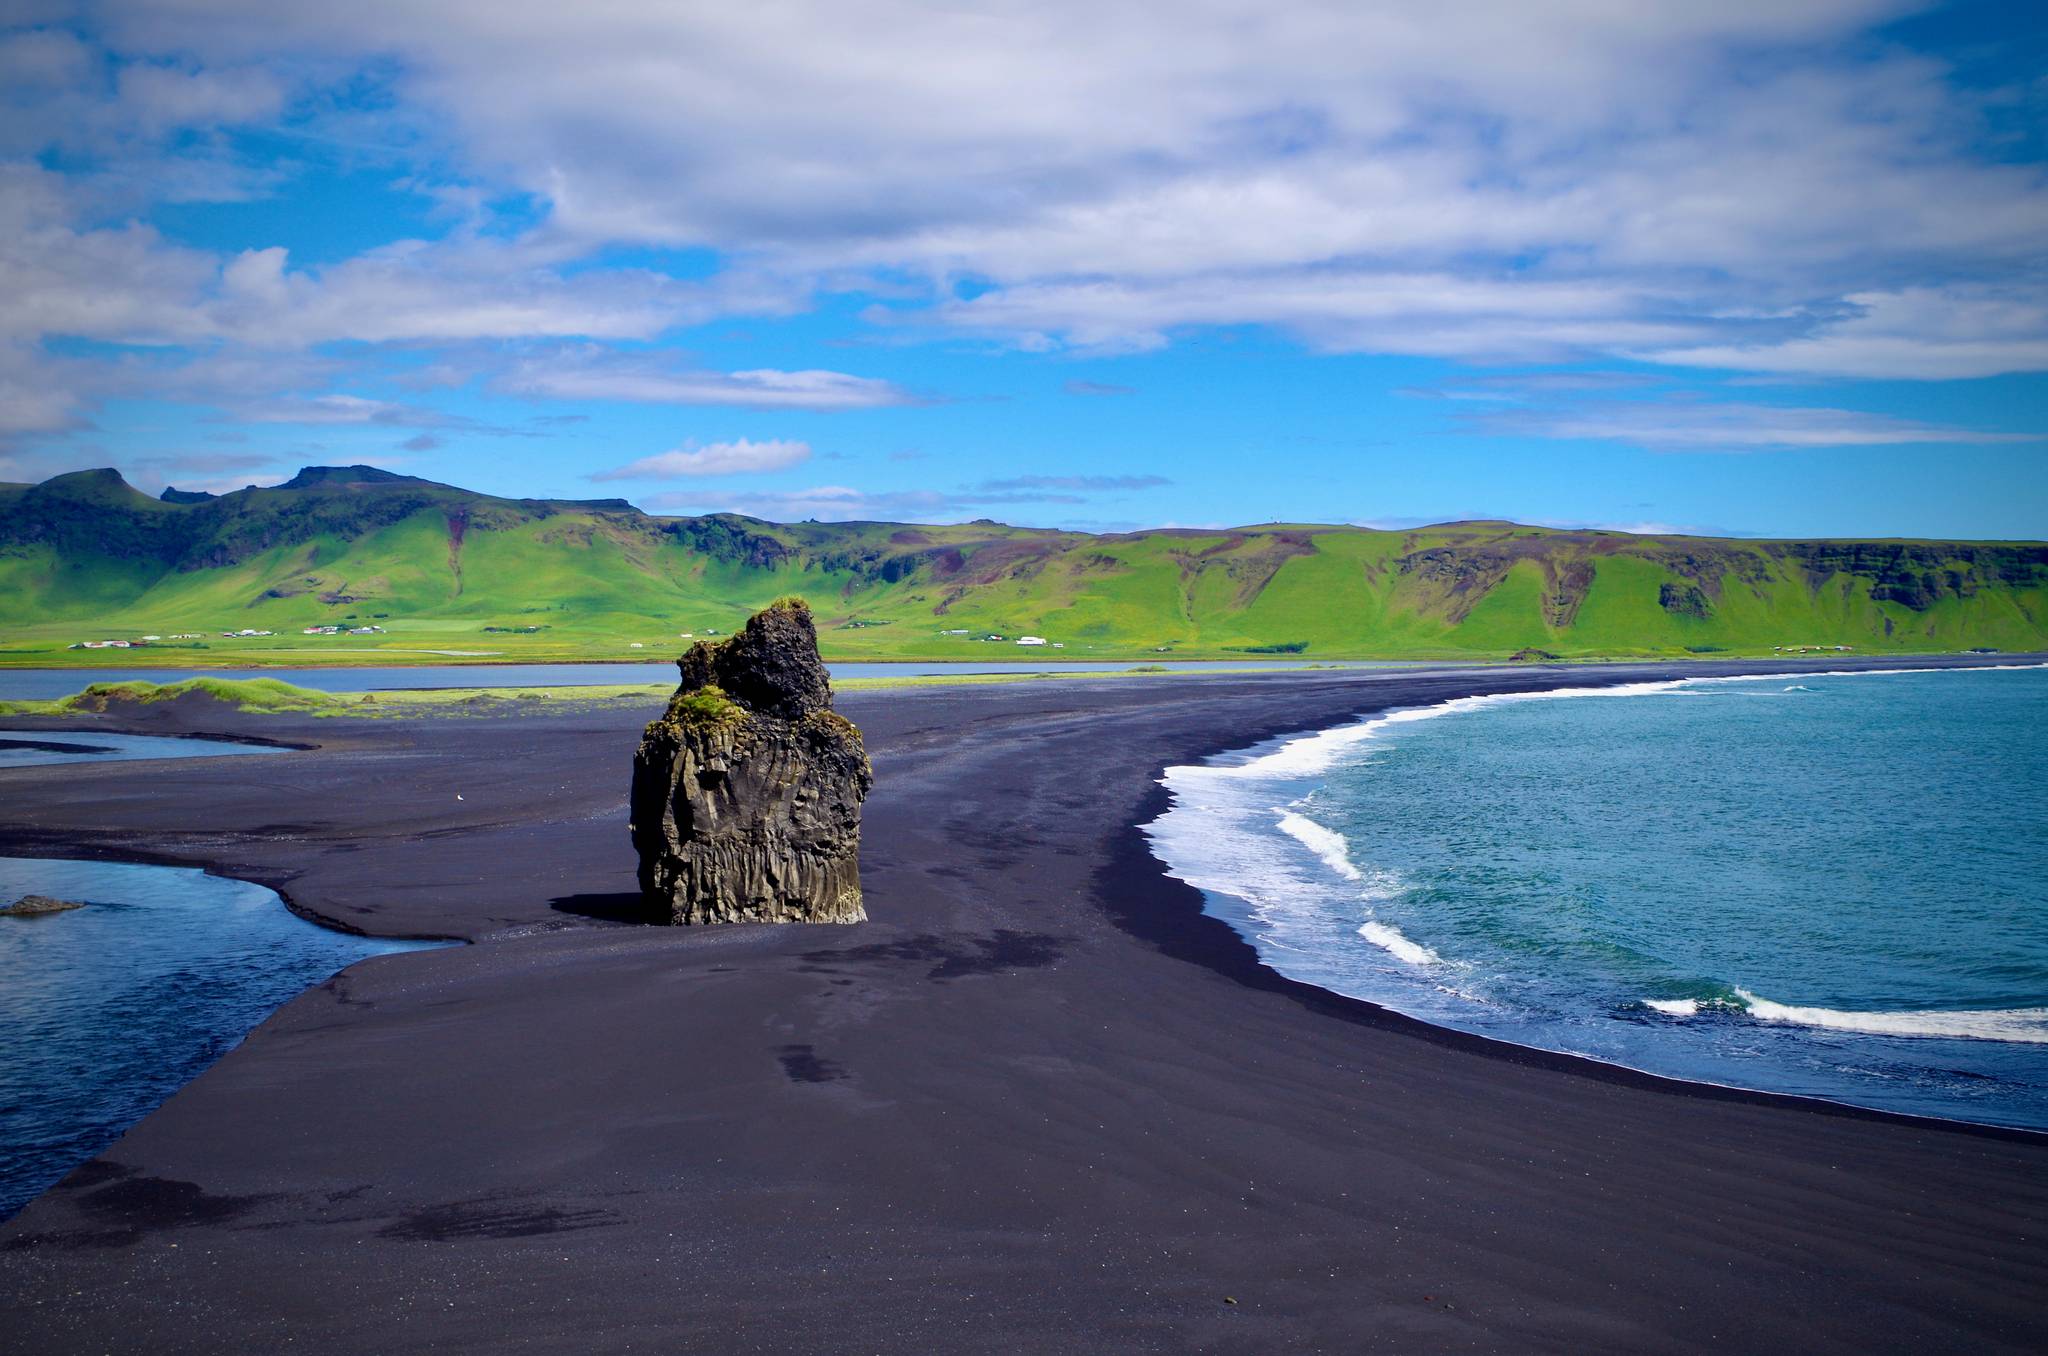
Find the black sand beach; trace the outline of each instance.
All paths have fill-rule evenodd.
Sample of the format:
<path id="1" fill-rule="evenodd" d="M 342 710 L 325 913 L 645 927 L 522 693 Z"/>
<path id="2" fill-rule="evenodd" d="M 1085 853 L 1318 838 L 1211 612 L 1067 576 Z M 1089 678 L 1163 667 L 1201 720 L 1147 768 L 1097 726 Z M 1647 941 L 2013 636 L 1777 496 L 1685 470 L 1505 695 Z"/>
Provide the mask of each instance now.
<path id="1" fill-rule="evenodd" d="M 320 747 L 295 756 L 17 770 L 0 782 L 0 851 L 198 864 L 277 887 L 306 915 L 367 932 L 482 942 L 365 962 L 288 1005 L 224 1060 L 0 1231 L 0 1351 L 1079 1351 L 2034 1352 L 2048 1347 L 2048 1140 L 1697 1088 L 1444 1033 L 1278 977 L 1151 857 L 1136 826 L 1161 809 L 1160 767 L 1371 711 L 1468 693 L 1672 676 L 1666 667 L 1082 681 L 854 694 L 839 704 L 865 730 L 877 773 L 863 852 L 868 925 L 692 930 L 611 926 L 634 886 L 623 806 L 640 710 L 381 722 L 167 716 L 210 733 L 245 731 Z"/>

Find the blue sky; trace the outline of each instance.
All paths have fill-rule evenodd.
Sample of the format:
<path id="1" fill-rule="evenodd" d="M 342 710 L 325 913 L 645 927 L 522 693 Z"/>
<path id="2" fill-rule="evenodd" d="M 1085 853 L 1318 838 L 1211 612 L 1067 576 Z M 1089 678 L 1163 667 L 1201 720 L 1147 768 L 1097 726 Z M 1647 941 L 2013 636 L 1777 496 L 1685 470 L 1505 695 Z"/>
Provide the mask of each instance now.
<path id="1" fill-rule="evenodd" d="M 1680 6 L 1308 3 L 711 5 L 360 0 L 347 6 L 143 0 L 100 6 L 15 0 L 0 49 L 0 479 L 115 464 L 140 486 L 224 489 L 282 479 L 303 463 L 367 462 L 506 495 L 623 496 L 653 511 L 1015 522 L 1100 529 L 1285 520 L 1408 524 L 1462 517 L 1769 535 L 2048 537 L 2048 15 L 2025 6 L 1832 0 Z"/>

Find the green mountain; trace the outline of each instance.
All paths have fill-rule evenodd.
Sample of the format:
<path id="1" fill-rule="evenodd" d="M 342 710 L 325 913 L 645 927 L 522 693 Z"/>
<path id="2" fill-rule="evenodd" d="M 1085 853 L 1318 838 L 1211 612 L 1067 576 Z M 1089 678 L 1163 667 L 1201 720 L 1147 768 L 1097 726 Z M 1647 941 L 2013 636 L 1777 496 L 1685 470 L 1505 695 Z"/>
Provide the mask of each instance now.
<path id="1" fill-rule="evenodd" d="M 1401 532 L 1300 524 L 1098 535 L 993 524 L 771 523 L 730 514 L 685 518 L 650 517 L 621 500 L 509 500 L 365 467 L 314 467 L 283 485 L 215 496 L 171 490 L 152 500 L 109 469 L 66 474 L 37 485 L 0 485 L 0 663 L 97 662 L 191 664 L 652 658 L 679 649 L 680 632 L 728 631 L 753 609 L 786 592 L 805 595 L 818 613 L 828 654 L 840 658 L 1115 658 L 1298 655 L 1305 658 L 1510 656 L 1527 649 L 1562 656 L 1772 651 L 1773 647 L 1848 646 L 1862 652 L 2048 648 L 2048 544 L 1724 539 L 1541 529 L 1504 522 L 1459 522 Z M 166 653 L 67 649 L 78 641 L 145 636 Z M 380 628 L 360 635 L 302 635 L 316 625 Z M 1046 649 L 1015 649 L 1025 634 L 1047 638 Z M 226 639 L 222 631 L 273 631 L 275 635 Z"/>

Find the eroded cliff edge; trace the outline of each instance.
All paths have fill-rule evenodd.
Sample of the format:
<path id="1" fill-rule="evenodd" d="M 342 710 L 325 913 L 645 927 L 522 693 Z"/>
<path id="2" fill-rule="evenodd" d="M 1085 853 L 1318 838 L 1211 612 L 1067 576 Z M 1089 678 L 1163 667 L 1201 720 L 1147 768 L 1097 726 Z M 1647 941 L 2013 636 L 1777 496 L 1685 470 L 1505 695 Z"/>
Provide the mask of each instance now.
<path id="1" fill-rule="evenodd" d="M 639 881 L 649 917 L 678 924 L 737 922 L 863 922 L 858 860 L 861 804 L 873 782 L 859 729 L 831 709 L 831 692 L 808 604 L 791 597 L 762 610 L 726 641 L 695 643 L 680 659 L 681 683 L 662 718 L 649 725 L 635 756 L 631 798 L 631 836 L 639 858 Z"/>

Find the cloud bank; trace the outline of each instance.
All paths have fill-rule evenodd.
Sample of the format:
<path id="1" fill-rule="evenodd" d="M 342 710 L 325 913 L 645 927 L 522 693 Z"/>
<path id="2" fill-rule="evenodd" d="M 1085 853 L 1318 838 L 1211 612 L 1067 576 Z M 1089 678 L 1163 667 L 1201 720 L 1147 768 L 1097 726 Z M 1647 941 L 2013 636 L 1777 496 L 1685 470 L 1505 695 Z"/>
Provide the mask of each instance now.
<path id="1" fill-rule="evenodd" d="M 537 402 L 717 406 L 806 416 L 910 408 L 938 399 L 825 360 L 703 361 L 678 336 L 711 323 L 843 311 L 867 341 L 1090 355 L 1157 352 L 1211 330 L 1260 326 L 1313 353 L 1402 355 L 1480 365 L 1631 363 L 1674 371 L 1852 381 L 1946 381 L 2048 371 L 2048 192 L 2038 146 L 2011 131 L 2048 123 L 2048 86 L 2025 78 L 1979 79 L 1899 37 L 1903 0 L 1726 0 L 1713 6 L 1471 0 L 1447 11 L 1370 0 L 1073 0 L 940 8 L 910 0 L 719 7 L 644 0 L 382 0 L 268 6 L 255 23 L 246 0 L 121 0 L 0 30 L 0 438 L 57 439 L 89 426 L 108 402 L 144 396 L 212 408 L 231 419 L 458 427 L 408 409 L 391 388 L 445 367 L 444 386 Z M 2005 438 L 1822 407 L 1780 411 L 1735 401 L 1721 411 L 1505 413 L 1478 428 L 1652 446 L 1815 446 Z M 317 160 L 324 173 L 377 176 L 420 210 L 393 218 L 387 238 L 326 253 L 267 238 L 231 243 L 169 226 L 168 205 L 260 203 L 288 196 Z M 795 465 L 743 439 L 643 458 L 639 475 L 727 474 Z M 1069 395 L 1127 395 L 1116 383 L 1074 379 Z"/>

